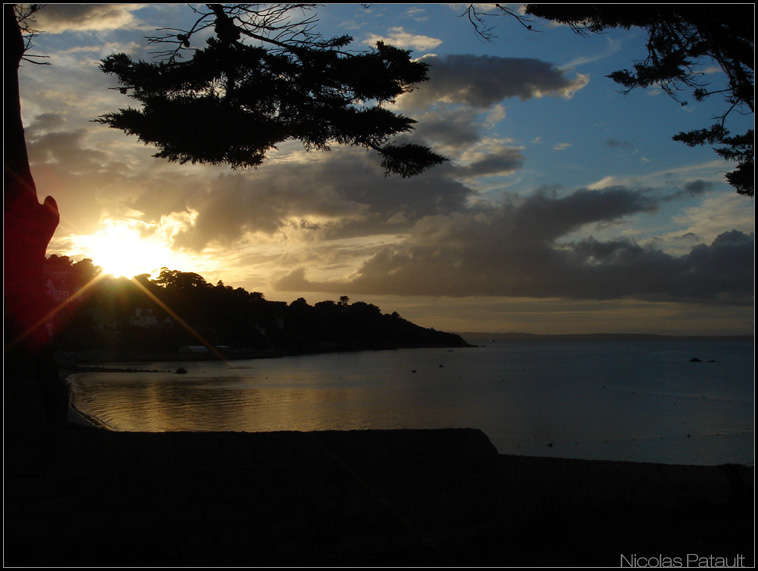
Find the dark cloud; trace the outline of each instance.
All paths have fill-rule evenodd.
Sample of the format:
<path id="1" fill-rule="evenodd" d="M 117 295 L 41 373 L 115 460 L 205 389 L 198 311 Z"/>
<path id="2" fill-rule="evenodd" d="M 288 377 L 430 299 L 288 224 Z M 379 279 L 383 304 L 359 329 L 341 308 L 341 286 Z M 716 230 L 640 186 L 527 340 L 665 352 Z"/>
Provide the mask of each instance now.
<path id="1" fill-rule="evenodd" d="M 400 102 L 403 107 L 411 109 L 422 108 L 440 101 L 464 104 L 474 107 L 487 108 L 507 98 L 515 97 L 524 100 L 548 95 L 555 96 L 569 96 L 586 85 L 588 79 L 580 74 L 573 79 L 565 78 L 564 71 L 550 63 L 535 59 L 464 55 L 427 56 L 422 60 L 430 65 L 429 80 L 412 93 L 403 96 Z"/>
<path id="2" fill-rule="evenodd" d="M 684 199 L 699 196 L 708 192 L 714 189 L 716 185 L 713 182 L 700 180 L 696 180 L 688 182 L 677 188 L 672 192 L 665 195 L 661 200 L 670 201 Z"/>
<path id="3" fill-rule="evenodd" d="M 435 146 L 445 150 L 445 152 L 456 151 L 469 147 L 479 142 L 482 136 L 481 129 L 481 121 L 479 117 L 479 111 L 472 109 L 457 109 L 435 112 L 428 112 L 416 117 L 417 123 L 414 127 L 413 137 L 429 142 L 433 142 Z"/>
<path id="4" fill-rule="evenodd" d="M 484 158 L 474 161 L 467 165 L 453 168 L 452 176 L 459 178 L 470 178 L 484 176 L 501 175 L 510 174 L 523 167 L 524 162 L 524 158 L 519 149 L 511 147 L 504 146 L 490 153 Z"/>
<path id="5" fill-rule="evenodd" d="M 36 14 L 37 27 L 47 33 L 60 33 L 68 31 L 91 31 L 117 29 L 122 29 L 135 23 L 131 12 L 142 7 L 138 4 L 45 4 L 43 9 Z"/>
<path id="6" fill-rule="evenodd" d="M 411 179 L 384 176 L 374 155 L 352 149 L 336 149 L 329 153 L 322 154 L 318 162 L 265 166 L 252 173 L 220 176 L 209 188 L 195 191 L 185 197 L 185 207 L 198 213 L 194 225 L 177 236 L 175 246 L 199 250 L 213 241 L 229 244 L 249 232 L 260 232 L 269 235 L 284 229 L 319 230 L 321 238 L 335 238 L 407 231 L 417 221 L 426 216 L 463 210 L 472 191 L 449 176 L 451 170 L 437 169 Z"/>
<path id="7" fill-rule="evenodd" d="M 221 175 L 206 189 L 197 191 L 186 199 L 186 208 L 197 213 L 194 224 L 180 233 L 175 239 L 175 246 L 200 250 L 214 241 L 228 246 L 247 232 L 256 232 L 271 235 L 295 223 L 302 229 L 317 228 L 316 220 L 330 221 L 336 224 L 352 217 L 360 216 L 365 207 L 341 198 L 325 179 L 313 176 L 304 165 L 293 165 L 292 168 L 265 170 L 246 176 L 241 174 Z"/>
<path id="8" fill-rule="evenodd" d="M 83 128 L 73 131 L 56 131 L 44 134 L 29 142 L 28 147 L 31 163 L 38 163 L 52 162 L 65 165 L 69 171 L 98 171 L 108 156 L 105 152 L 87 147 L 85 143 L 87 132 Z"/>
<path id="9" fill-rule="evenodd" d="M 57 130 L 66 124 L 66 120 L 63 115 L 56 113 L 42 113 L 44 114 L 37 115 L 32 122 L 26 129 L 27 138 L 34 138 L 40 134 L 53 130 Z"/>
<path id="10" fill-rule="evenodd" d="M 591 299 L 596 300 L 628 298 L 663 301 L 750 303 L 752 299 L 754 236 L 735 231 L 722 234 L 710 245 L 700 244 L 684 256 L 676 257 L 651 247 L 643 247 L 628 239 L 600 241 L 591 237 L 577 242 L 563 243 L 560 239 L 580 227 L 594 223 L 608 223 L 633 214 L 651 211 L 655 206 L 649 192 L 618 187 L 601 191 L 580 190 L 563 197 L 545 191 L 520 200 L 512 199 L 498 208 L 425 218 L 417 224 L 411 237 L 403 244 L 385 247 L 363 265 L 351 281 L 310 283 L 304 268 L 297 269 L 276 284 L 277 289 L 300 291 L 331 291 L 352 294 L 372 294 L 470 296 L 476 295 L 545 298 Z"/>
<path id="11" fill-rule="evenodd" d="M 683 186 L 683 190 L 690 195 L 699 195 L 713 189 L 714 185 L 712 182 L 699 180 L 695 180 L 687 183 Z"/>

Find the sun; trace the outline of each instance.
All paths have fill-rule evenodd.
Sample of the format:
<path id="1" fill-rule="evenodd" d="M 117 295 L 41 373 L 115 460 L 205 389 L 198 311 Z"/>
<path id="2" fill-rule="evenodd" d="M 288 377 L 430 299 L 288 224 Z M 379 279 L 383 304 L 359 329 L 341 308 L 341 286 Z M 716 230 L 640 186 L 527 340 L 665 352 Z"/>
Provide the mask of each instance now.
<path id="1" fill-rule="evenodd" d="M 128 222 L 107 220 L 103 224 L 103 228 L 95 233 L 88 236 L 81 237 L 79 241 L 82 248 L 87 251 L 94 264 L 101 267 L 104 273 L 117 277 L 124 277 L 131 278 L 138 275 L 147 273 L 151 274 L 160 268 L 170 266 L 171 262 L 175 257 L 166 244 L 156 237 L 143 237 L 137 228 Z"/>

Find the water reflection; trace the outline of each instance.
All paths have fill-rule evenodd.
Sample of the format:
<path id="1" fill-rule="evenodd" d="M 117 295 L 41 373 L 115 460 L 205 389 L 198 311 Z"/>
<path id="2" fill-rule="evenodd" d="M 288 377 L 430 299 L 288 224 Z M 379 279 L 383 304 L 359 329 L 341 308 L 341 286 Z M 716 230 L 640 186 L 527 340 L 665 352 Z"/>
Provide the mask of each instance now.
<path id="1" fill-rule="evenodd" d="M 675 345 L 664 351 L 642 345 L 561 344 L 548 351 L 544 345 L 512 344 L 494 349 L 385 351 L 372 353 L 338 354 L 231 363 L 185 363 L 189 375 L 165 373 L 105 373 L 81 375 L 71 383 L 73 401 L 82 411 L 97 418 L 114 431 L 261 431 L 471 427 L 483 429 L 501 453 L 684 463 L 752 463 L 753 409 L 752 345 L 720 351 L 721 364 L 688 363 L 696 348 Z M 145 364 L 144 369 L 174 369 L 181 364 Z"/>

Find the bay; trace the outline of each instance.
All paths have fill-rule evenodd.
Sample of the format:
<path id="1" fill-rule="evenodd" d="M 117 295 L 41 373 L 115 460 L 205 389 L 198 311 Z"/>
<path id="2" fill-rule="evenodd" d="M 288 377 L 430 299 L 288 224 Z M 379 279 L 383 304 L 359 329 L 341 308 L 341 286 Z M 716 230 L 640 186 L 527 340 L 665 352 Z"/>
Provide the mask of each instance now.
<path id="1" fill-rule="evenodd" d="M 465 427 L 482 429 L 502 454 L 706 465 L 754 463 L 754 346 L 751 340 L 546 340 L 498 341 L 466 339 L 478 347 L 337 353 L 257 360 L 150 363 L 113 363 L 108 366 L 163 371 L 131 373 L 102 372 L 78 373 L 68 378 L 72 406 L 108 429 L 119 431 L 237 431 L 246 432 Z M 189 372 L 180 376 L 174 372 L 181 366 Z"/>

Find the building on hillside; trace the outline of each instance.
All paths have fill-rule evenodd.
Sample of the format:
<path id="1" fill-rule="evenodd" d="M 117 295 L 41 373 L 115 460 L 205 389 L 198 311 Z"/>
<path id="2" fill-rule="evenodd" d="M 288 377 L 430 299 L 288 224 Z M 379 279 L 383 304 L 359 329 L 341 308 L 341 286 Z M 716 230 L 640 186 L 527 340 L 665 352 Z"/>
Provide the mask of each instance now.
<path id="1" fill-rule="evenodd" d="M 138 327 L 149 328 L 158 327 L 159 323 L 157 317 L 153 314 L 153 310 L 149 308 L 144 309 L 142 308 L 135 308 L 132 315 L 130 317 L 130 325 Z"/>
<path id="2" fill-rule="evenodd" d="M 46 295 L 52 298 L 56 305 L 59 305 L 65 302 L 70 296 L 70 292 L 63 282 L 59 279 L 55 277 L 48 277 L 46 284 Z"/>

